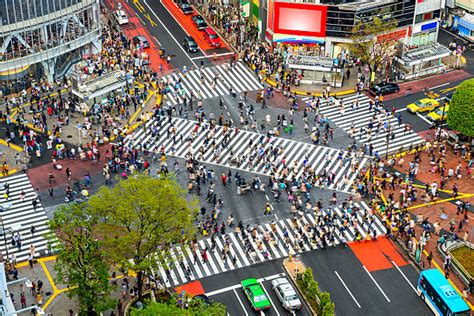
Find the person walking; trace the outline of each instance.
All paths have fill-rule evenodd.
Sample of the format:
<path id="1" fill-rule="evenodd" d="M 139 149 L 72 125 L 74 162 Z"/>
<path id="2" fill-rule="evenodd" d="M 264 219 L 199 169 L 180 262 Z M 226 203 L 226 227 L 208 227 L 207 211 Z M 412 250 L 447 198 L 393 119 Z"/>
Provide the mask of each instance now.
<path id="1" fill-rule="evenodd" d="M 265 206 L 265 210 L 264 215 L 271 215 L 271 206 L 269 202 L 266 202 Z"/>
<path id="2" fill-rule="evenodd" d="M 66 170 L 66 174 L 68 181 L 70 181 L 72 177 L 72 173 L 69 167 L 67 167 Z"/>

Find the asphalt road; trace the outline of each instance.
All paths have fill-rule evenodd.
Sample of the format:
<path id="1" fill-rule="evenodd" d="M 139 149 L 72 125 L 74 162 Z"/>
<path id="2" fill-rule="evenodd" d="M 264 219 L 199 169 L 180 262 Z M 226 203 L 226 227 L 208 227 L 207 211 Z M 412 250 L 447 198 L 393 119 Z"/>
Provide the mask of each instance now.
<path id="1" fill-rule="evenodd" d="M 411 315 L 416 316 L 432 315 L 428 306 L 420 300 L 412 287 L 416 287 L 418 273 L 412 265 L 400 267 L 401 272 L 395 267 L 379 271 L 367 272 L 350 248 L 336 248 L 310 252 L 302 254 L 302 262 L 313 269 L 313 273 L 320 286 L 321 290 L 329 292 L 335 304 L 337 315 Z M 200 280 L 206 293 L 211 293 L 211 298 L 226 305 L 230 315 L 256 315 L 251 309 L 250 304 L 242 293 L 240 288 L 232 289 L 232 286 L 239 284 L 241 280 L 248 278 L 257 278 L 274 277 L 283 272 L 281 259 L 228 272 Z M 262 281 L 263 285 L 269 294 L 273 308 L 264 314 L 268 315 L 287 315 L 272 292 L 270 281 Z M 308 315 L 308 311 L 304 308 L 299 315 Z"/>
<path id="2" fill-rule="evenodd" d="M 250 304 L 239 285 L 242 279 L 253 278 L 258 279 L 272 277 L 273 279 L 277 277 L 283 277 L 290 278 L 284 272 L 282 265 L 282 260 L 276 260 L 264 264 L 260 264 L 226 273 L 221 274 L 200 280 L 203 287 L 206 293 L 210 294 L 210 298 L 226 305 L 228 313 L 232 316 L 251 315 L 261 315 L 253 311 Z M 280 302 L 272 289 L 271 280 L 262 280 L 261 284 L 264 288 L 271 302 L 272 307 L 265 311 L 265 315 L 290 315 L 290 313 L 284 310 Z M 302 308 L 297 315 L 312 315 L 304 304 Z"/>

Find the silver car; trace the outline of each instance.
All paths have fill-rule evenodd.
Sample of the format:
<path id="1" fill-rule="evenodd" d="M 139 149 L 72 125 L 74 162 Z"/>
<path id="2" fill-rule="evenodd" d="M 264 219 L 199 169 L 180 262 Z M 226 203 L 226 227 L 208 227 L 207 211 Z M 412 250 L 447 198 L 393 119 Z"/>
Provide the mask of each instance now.
<path id="1" fill-rule="evenodd" d="M 301 302 L 298 295 L 293 287 L 286 278 L 279 278 L 272 281 L 272 287 L 276 294 L 276 295 L 281 302 L 284 308 L 289 311 L 294 310 L 299 310 L 301 307 Z"/>

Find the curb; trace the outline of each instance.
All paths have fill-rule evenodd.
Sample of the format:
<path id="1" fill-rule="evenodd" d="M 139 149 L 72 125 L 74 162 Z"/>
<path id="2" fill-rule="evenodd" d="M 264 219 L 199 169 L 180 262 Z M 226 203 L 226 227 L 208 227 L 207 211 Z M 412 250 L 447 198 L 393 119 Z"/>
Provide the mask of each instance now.
<path id="1" fill-rule="evenodd" d="M 282 262 L 282 266 L 287 274 L 291 280 L 297 291 L 302 298 L 304 298 L 304 303 L 306 307 L 310 310 L 312 315 L 318 315 L 311 305 L 311 304 L 308 303 L 308 299 L 300 289 L 297 284 L 296 279 L 293 278 L 290 272 L 285 265 L 285 262 L 288 262 L 289 259 L 287 258 Z M 319 302 L 319 298 L 317 296 L 316 298 Z"/>

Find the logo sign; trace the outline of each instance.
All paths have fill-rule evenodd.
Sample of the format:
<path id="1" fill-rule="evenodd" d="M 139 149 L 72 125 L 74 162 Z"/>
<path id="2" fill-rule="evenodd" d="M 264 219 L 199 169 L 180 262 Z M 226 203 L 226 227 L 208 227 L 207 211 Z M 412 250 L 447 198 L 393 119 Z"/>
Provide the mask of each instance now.
<path id="1" fill-rule="evenodd" d="M 301 256 L 299 255 L 295 255 L 293 259 L 295 263 L 296 262 L 300 262 L 300 260 Z"/>

